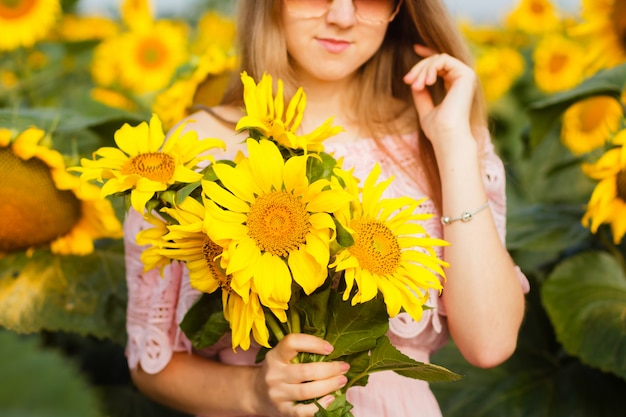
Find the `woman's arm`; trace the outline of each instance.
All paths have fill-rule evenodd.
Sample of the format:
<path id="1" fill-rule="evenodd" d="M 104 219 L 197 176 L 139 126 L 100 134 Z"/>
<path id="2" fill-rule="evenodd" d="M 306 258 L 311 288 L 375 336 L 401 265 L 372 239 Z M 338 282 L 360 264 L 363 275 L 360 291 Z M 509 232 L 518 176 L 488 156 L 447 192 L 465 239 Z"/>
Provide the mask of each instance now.
<path id="1" fill-rule="evenodd" d="M 445 258 L 450 264 L 443 293 L 450 332 L 461 352 L 470 363 L 482 367 L 495 366 L 507 359 L 515 350 L 519 328 L 524 315 L 524 297 L 515 267 L 499 236 L 490 210 L 481 210 L 469 222 L 457 221 L 444 226 L 444 239 L 451 243 L 444 251 Z M 441 177 L 442 187 L 443 215 L 456 218 L 466 211 L 473 211 L 486 203 L 487 195 L 483 184 L 478 153 L 478 145 L 473 136 L 469 120 L 476 83 L 474 71 L 458 60 L 445 54 L 436 54 L 424 47 L 416 46 L 416 52 L 425 57 L 405 76 L 405 82 L 411 86 L 422 129 L 433 144 Z M 435 83 L 438 76 L 443 79 L 447 94 L 441 104 L 435 105 L 426 87 Z"/>
<path id="2" fill-rule="evenodd" d="M 342 388 L 348 382 L 344 374 L 350 368 L 345 362 L 319 362 L 293 365 L 292 360 L 299 352 L 308 352 L 326 355 L 332 352 L 333 346 L 322 339 L 307 334 L 289 334 L 278 345 L 267 353 L 266 358 L 261 366 L 242 366 L 225 364 L 182 352 L 174 353 L 168 365 L 159 373 L 149 374 L 138 368 L 131 371 L 132 378 L 137 387 L 148 396 L 175 409 L 197 415 L 227 417 L 233 416 L 304 417 L 313 416 L 317 410 L 316 404 L 295 404 L 295 402 L 315 398 L 321 398 L 319 402 L 326 408 L 335 398 L 328 394 Z"/>

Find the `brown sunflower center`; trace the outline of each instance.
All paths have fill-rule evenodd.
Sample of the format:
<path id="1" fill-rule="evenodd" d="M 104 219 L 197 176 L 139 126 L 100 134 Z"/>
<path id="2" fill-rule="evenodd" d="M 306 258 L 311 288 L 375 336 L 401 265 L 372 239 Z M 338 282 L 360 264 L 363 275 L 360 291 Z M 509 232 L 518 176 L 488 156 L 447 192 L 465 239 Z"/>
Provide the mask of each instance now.
<path id="1" fill-rule="evenodd" d="M 166 47 L 160 39 L 156 38 L 146 38 L 141 41 L 137 49 L 137 58 L 140 66 L 144 68 L 153 69 L 161 67 L 167 60 L 168 52 Z"/>
<path id="2" fill-rule="evenodd" d="M 559 74 L 566 66 L 568 62 L 568 57 L 564 54 L 554 53 L 556 54 L 552 55 L 549 61 L 549 71 L 553 74 Z"/>
<path id="3" fill-rule="evenodd" d="M 393 273 L 400 266 L 401 256 L 401 249 L 396 237 L 390 229 L 384 224 L 375 220 L 356 220 L 351 222 L 351 227 L 355 231 L 354 235 L 355 243 L 349 250 L 358 259 L 360 267 L 372 273 L 383 276 Z"/>
<path id="4" fill-rule="evenodd" d="M 621 199 L 622 201 L 626 202 L 626 172 L 625 170 L 621 170 L 616 176 L 616 191 L 617 197 Z"/>
<path id="5" fill-rule="evenodd" d="M 36 0 L 0 0 L 0 18 L 7 19 L 18 19 L 27 14 L 32 10 L 36 3 Z"/>
<path id="6" fill-rule="evenodd" d="M 68 233 L 81 217 L 81 203 L 71 191 L 57 189 L 52 178 L 49 167 L 39 159 L 34 158 L 24 161 L 13 154 L 9 148 L 0 148 L 0 252 L 17 251 L 46 244 Z"/>
<path id="7" fill-rule="evenodd" d="M 621 47 L 624 54 L 626 54 L 626 3 L 622 0 L 615 0 L 613 6 L 613 10 L 611 16 L 611 21 L 612 25 Z"/>
<path id="8" fill-rule="evenodd" d="M 154 181 L 165 184 L 169 183 L 174 175 L 175 169 L 175 161 L 173 157 L 165 153 L 157 152 L 138 154 L 131 158 L 122 166 L 121 171 L 122 175 L 131 175 L 136 174 Z"/>
<path id="9" fill-rule="evenodd" d="M 231 292 L 230 284 L 231 282 L 232 276 L 226 275 L 223 269 L 216 263 L 216 258 L 223 253 L 223 249 L 209 238 L 207 236 L 203 242 L 202 253 L 211 274 L 219 283 L 220 289 Z"/>
<path id="10" fill-rule="evenodd" d="M 593 97 L 584 101 L 579 114 L 580 120 L 580 127 L 583 132 L 588 133 L 593 132 L 605 123 L 606 114 L 610 114 L 607 102 L 605 97 Z"/>
<path id="11" fill-rule="evenodd" d="M 248 234 L 256 243 L 261 250 L 278 256 L 285 257 L 292 251 L 296 250 L 306 242 L 306 237 L 310 230 L 311 225 L 309 220 L 310 216 L 305 206 L 300 199 L 284 191 L 277 191 L 266 194 L 260 195 L 252 205 L 247 220 Z"/>
<path id="12" fill-rule="evenodd" d="M 538 15 L 542 15 L 546 11 L 546 7 L 545 6 L 542 2 L 538 1 L 533 1 L 530 6 L 530 11 L 531 9 L 532 14 Z"/>

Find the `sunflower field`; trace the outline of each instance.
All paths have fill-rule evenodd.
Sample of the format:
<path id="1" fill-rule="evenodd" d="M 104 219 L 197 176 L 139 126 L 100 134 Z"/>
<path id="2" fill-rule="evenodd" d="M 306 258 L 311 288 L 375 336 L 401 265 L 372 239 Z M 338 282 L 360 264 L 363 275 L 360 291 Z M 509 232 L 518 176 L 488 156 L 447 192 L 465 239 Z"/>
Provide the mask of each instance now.
<path id="1" fill-rule="evenodd" d="M 114 146 L 113 133 L 125 123 L 136 124 L 158 114 L 167 130 L 190 112 L 195 104 L 217 104 L 238 58 L 234 55 L 233 1 L 205 0 L 181 16 L 157 16 L 148 0 L 123 0 L 109 18 L 78 13 L 76 0 L 0 0 L 0 357 L 0 415 L 84 417 L 173 416 L 183 415 L 153 402 L 132 387 L 124 354 L 126 293 L 122 228 L 124 208 L 115 199 L 101 200 L 99 188 L 79 187 L 77 176 L 66 169 L 103 146 Z M 581 0 L 578 11 L 567 13 L 548 0 L 518 0 L 501 22 L 486 26 L 458 20 L 474 54 L 476 70 L 487 97 L 494 142 L 506 166 L 508 209 L 507 247 L 531 282 L 526 315 L 514 357 L 495 369 L 481 370 L 468 366 L 451 341 L 432 360 L 464 376 L 461 381 L 432 384 L 446 417 L 558 416 L 626 416 L 626 227 L 626 0 Z"/>

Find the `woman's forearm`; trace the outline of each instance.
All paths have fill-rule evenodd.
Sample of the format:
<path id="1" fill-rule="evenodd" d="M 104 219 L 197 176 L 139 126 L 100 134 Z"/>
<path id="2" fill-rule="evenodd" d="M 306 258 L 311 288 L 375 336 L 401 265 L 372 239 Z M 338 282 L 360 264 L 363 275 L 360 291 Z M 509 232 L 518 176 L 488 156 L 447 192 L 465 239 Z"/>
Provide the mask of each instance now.
<path id="1" fill-rule="evenodd" d="M 252 366 L 239 366 L 227 365 L 183 352 L 176 352 L 172 357 L 167 366 L 160 372 L 156 374 L 149 374 L 140 369 L 131 370 L 132 378 L 137 387 L 149 397 L 172 408 L 195 415 L 201 415 L 205 417 L 216 416 L 220 417 L 250 415 L 255 415 L 252 383 L 255 379 L 256 367 Z"/>
<path id="2" fill-rule="evenodd" d="M 524 297 L 514 264 L 501 241 L 490 210 L 481 210 L 469 222 L 456 221 L 444 226 L 444 239 L 450 242 L 450 246 L 444 248 L 445 259 L 450 263 L 443 294 L 451 334 L 460 350 L 469 362 L 477 366 L 486 367 L 495 366 L 510 356 L 515 349 L 517 336 L 524 312 Z M 440 172 L 442 180 L 443 215 L 457 217 L 465 211 L 471 211 L 482 206 L 487 200 L 475 146 L 465 141 L 468 145 L 466 150 L 457 149 L 447 155 L 440 165 Z"/>

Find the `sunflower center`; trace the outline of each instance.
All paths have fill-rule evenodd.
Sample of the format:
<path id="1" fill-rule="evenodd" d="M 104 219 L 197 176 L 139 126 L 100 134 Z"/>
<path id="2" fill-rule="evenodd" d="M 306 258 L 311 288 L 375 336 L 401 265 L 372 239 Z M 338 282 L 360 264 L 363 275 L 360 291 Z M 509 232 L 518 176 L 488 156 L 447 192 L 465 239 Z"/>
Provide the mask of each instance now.
<path id="1" fill-rule="evenodd" d="M 225 291 L 231 292 L 230 282 L 231 283 L 232 276 L 226 275 L 224 271 L 217 263 L 215 259 L 223 253 L 223 249 L 209 238 L 207 236 L 203 242 L 202 253 L 208 267 L 212 275 L 219 283 L 220 288 Z"/>
<path id="2" fill-rule="evenodd" d="M 261 250 L 283 258 L 296 249 L 306 242 L 306 237 L 311 227 L 309 220 L 310 216 L 301 200 L 291 194 L 284 191 L 277 191 L 266 194 L 260 195 L 252 205 L 247 220 L 248 234 L 256 243 Z"/>
<path id="3" fill-rule="evenodd" d="M 175 161 L 173 157 L 165 153 L 156 152 L 146 153 L 137 155 L 131 158 L 122 166 L 121 171 L 122 175 L 131 175 L 135 174 L 163 184 L 169 183 L 174 175 L 175 169 Z"/>
<path id="4" fill-rule="evenodd" d="M 145 68 L 152 69 L 160 67 L 167 61 L 167 50 L 162 41 L 156 38 L 146 38 L 141 41 L 137 49 L 137 58 L 140 65 Z"/>
<path id="5" fill-rule="evenodd" d="M 530 7 L 531 12 L 536 15 L 541 15 L 545 12 L 546 8 L 543 3 L 538 1 L 533 1 Z"/>
<path id="6" fill-rule="evenodd" d="M 617 197 L 621 199 L 624 202 L 626 202 L 626 171 L 624 170 L 620 170 L 620 171 L 616 176 L 616 191 Z"/>
<path id="7" fill-rule="evenodd" d="M 611 16 L 611 22 L 616 35 L 620 44 L 622 48 L 622 52 L 626 54 L 626 2 L 622 1 L 616 0 L 613 5 L 613 10 Z"/>
<path id="8" fill-rule="evenodd" d="M 81 216 L 81 203 L 71 191 L 57 189 L 55 185 L 48 166 L 39 159 L 33 158 L 25 161 L 15 156 L 9 148 L 0 148 L 0 252 L 17 251 L 46 244 L 68 233 L 74 226 Z"/>
<path id="9" fill-rule="evenodd" d="M 396 237 L 390 229 L 384 224 L 375 220 L 356 220 L 351 222 L 350 226 L 355 230 L 354 236 L 355 240 L 354 245 L 349 248 L 350 252 L 357 258 L 361 267 L 366 270 L 376 275 L 383 276 L 393 273 L 400 264 L 401 258 L 401 251 L 400 246 Z"/>
<path id="10" fill-rule="evenodd" d="M 553 74 L 559 74 L 565 68 L 568 61 L 568 57 L 564 54 L 555 53 L 550 59 L 549 64 L 549 71 Z"/>
<path id="11" fill-rule="evenodd" d="M 37 0 L 0 0 L 0 18 L 7 19 L 17 19 L 29 13 L 31 9 L 35 6 Z"/>
<path id="12" fill-rule="evenodd" d="M 608 106 L 603 98 L 599 98 L 595 97 L 585 101 L 580 113 L 580 127 L 583 132 L 588 133 L 593 132 L 603 124 L 605 120 L 606 114 L 610 114 L 608 110 Z"/>

